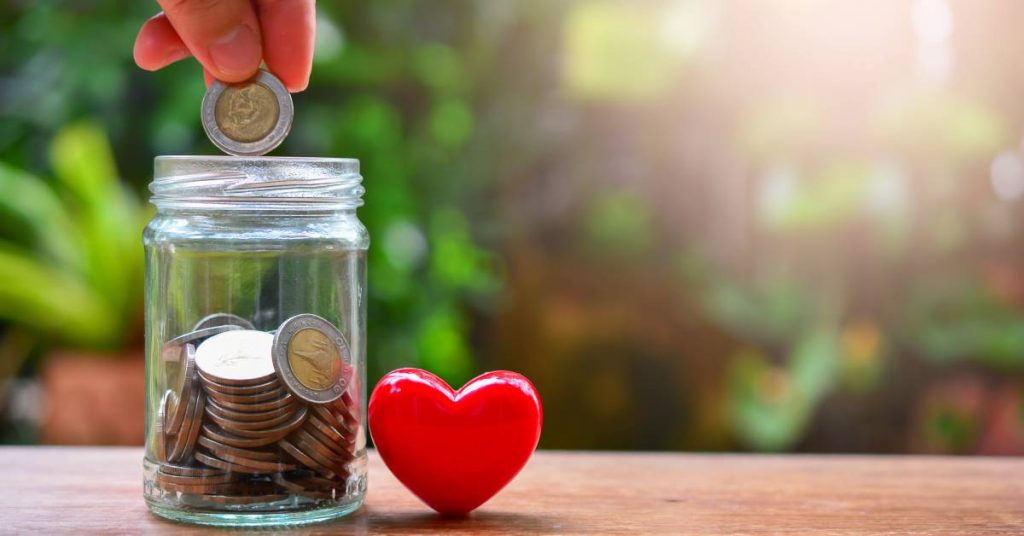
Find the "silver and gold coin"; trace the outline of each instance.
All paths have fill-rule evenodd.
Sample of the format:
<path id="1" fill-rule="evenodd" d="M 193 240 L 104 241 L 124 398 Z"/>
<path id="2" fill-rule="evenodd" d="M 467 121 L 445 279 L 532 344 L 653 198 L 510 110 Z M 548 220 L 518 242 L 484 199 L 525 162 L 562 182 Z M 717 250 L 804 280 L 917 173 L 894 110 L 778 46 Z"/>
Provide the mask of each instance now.
<path id="1" fill-rule="evenodd" d="M 274 337 L 272 350 L 274 367 L 284 386 L 297 397 L 311 404 L 326 404 L 339 399 L 346 390 L 349 378 L 346 373 L 350 368 L 351 358 L 348 345 L 342 333 L 332 324 L 323 318 L 310 314 L 301 314 L 292 317 L 282 323 Z"/>
<path id="2" fill-rule="evenodd" d="M 203 99 L 201 118 L 204 129 L 211 142 L 226 153 L 237 156 L 258 156 L 268 153 L 279 145 L 289 133 L 294 112 L 291 96 L 281 81 L 265 70 L 261 70 L 252 79 L 236 84 L 229 84 L 219 81 L 212 82 Z"/>
<path id="3" fill-rule="evenodd" d="M 167 361 L 170 388 L 162 394 L 154 427 L 157 468 L 153 485 L 190 503 L 218 502 L 245 505 L 277 500 L 281 497 L 298 496 L 314 500 L 332 500 L 344 489 L 351 473 L 349 464 L 355 460 L 361 414 L 358 380 L 352 368 L 348 345 L 339 330 L 321 317 L 305 314 L 287 319 L 276 332 L 257 331 L 243 318 L 227 313 L 215 313 L 200 320 L 193 331 L 166 342 L 161 353 Z"/>

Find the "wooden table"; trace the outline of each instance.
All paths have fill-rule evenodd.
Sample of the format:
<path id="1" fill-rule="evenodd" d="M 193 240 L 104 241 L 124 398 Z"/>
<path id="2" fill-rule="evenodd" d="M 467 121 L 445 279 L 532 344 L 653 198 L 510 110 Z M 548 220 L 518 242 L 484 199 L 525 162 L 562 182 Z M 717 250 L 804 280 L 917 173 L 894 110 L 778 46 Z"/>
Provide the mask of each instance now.
<path id="1" fill-rule="evenodd" d="M 1024 534 L 1024 459 L 915 457 L 638 454 L 540 452 L 509 487 L 467 520 L 440 520 L 396 482 L 375 454 L 371 456 L 369 493 L 365 507 L 348 518 L 299 530 L 306 533 L 623 533 L 724 534 L 824 533 L 831 534 Z M 66 532 L 116 533 L 210 531 L 163 521 L 150 514 L 143 503 L 141 488 L 141 449 L 130 448 L 0 447 L 0 464 L 3 485 L 0 494 L 0 533 L 39 532 L 50 534 Z"/>

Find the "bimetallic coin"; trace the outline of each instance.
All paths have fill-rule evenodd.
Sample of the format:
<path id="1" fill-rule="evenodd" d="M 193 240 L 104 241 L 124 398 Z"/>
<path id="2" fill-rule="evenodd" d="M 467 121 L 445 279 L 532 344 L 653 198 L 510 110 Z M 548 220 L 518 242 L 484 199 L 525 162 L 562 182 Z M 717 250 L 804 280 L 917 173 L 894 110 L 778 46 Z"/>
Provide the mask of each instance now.
<path id="1" fill-rule="evenodd" d="M 274 366 L 271 356 L 271 348 L 274 338 L 266 333 L 253 330 L 237 330 L 225 332 L 209 338 L 199 345 L 195 354 L 196 365 L 204 376 L 217 383 L 229 385 L 247 385 L 270 382 L 275 376 Z"/>
<path id="2" fill-rule="evenodd" d="M 344 373 L 351 360 L 348 345 L 342 334 L 333 324 L 318 316 L 310 314 L 301 314 L 292 317 L 282 323 L 273 339 L 273 365 L 284 386 L 296 396 L 312 404 L 322 404 L 336 401 L 346 390 L 348 378 Z"/>
<path id="3" fill-rule="evenodd" d="M 255 156 L 262 155 L 276 148 L 289 133 L 294 112 L 290 94 L 280 81 L 267 71 L 260 70 L 258 74 L 248 81 L 237 84 L 228 84 L 218 81 L 213 82 L 203 98 L 201 120 L 208 137 L 217 147 L 230 154 L 238 156 Z"/>
<path id="4" fill-rule="evenodd" d="M 247 330 L 254 330 L 255 326 L 249 321 L 239 316 L 228 313 L 214 313 L 203 318 L 192 328 L 196 331 L 207 328 L 214 327 L 218 327 L 228 325 L 238 326 Z"/>

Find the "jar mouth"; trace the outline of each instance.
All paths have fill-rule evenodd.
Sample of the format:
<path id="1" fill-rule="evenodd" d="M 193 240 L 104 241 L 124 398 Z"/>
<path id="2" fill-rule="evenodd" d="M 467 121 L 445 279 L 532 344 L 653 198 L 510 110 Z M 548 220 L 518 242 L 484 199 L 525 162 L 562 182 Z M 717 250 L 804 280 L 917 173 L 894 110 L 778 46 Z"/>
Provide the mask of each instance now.
<path id="1" fill-rule="evenodd" d="M 149 186 L 152 195 L 150 200 L 157 208 L 235 210 L 334 210 L 356 208 L 363 205 L 362 196 L 364 192 L 358 160 L 345 158 L 202 156 L 181 155 L 157 156 L 154 162 L 154 179 Z"/>

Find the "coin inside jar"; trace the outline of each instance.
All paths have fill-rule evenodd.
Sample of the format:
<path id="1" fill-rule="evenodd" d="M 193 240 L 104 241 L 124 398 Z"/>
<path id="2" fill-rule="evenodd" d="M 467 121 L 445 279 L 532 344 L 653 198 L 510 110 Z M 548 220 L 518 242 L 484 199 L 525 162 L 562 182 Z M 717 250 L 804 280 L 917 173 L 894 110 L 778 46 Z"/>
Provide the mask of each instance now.
<path id="1" fill-rule="evenodd" d="M 264 332 L 249 330 L 236 330 L 222 333 L 205 340 L 197 349 L 195 355 L 196 365 L 204 376 L 218 383 L 229 385 L 264 383 L 276 377 L 271 357 L 271 348 L 274 337 Z"/>
<path id="2" fill-rule="evenodd" d="M 310 314 L 300 314 L 287 319 L 279 328 L 273 343 L 273 364 L 285 387 L 296 396 L 309 403 L 318 404 L 332 402 L 341 397 L 348 384 L 348 378 L 345 373 L 350 357 L 347 343 L 339 330 L 324 318 Z"/>

